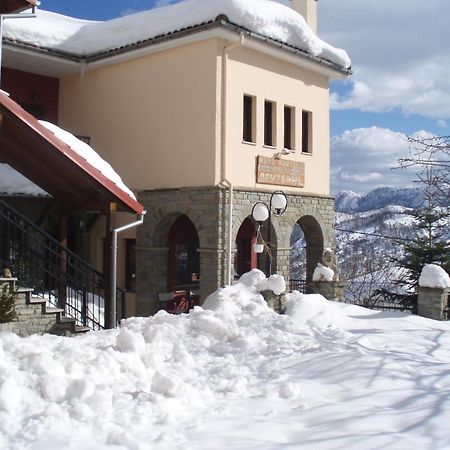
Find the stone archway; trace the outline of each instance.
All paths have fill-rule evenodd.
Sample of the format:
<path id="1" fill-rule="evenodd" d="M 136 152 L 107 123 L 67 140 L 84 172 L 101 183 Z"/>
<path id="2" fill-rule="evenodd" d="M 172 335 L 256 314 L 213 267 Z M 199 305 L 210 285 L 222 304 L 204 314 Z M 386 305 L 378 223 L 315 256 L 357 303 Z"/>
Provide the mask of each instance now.
<path id="1" fill-rule="evenodd" d="M 185 215 L 180 215 L 173 223 L 169 230 L 167 242 L 168 249 L 167 268 L 167 291 L 186 290 L 198 290 L 200 281 L 200 259 L 198 250 L 200 249 L 199 237 L 195 226 L 189 218 Z"/>
<path id="2" fill-rule="evenodd" d="M 238 277 L 258 266 L 257 253 L 253 250 L 253 246 L 256 242 L 256 228 L 249 216 L 243 222 L 240 227 L 237 234 L 236 239 L 235 271 L 235 272 Z"/>
<path id="3" fill-rule="evenodd" d="M 314 270 L 317 265 L 321 260 L 324 248 L 324 236 L 319 222 L 312 215 L 305 215 L 298 220 L 295 225 L 291 235 L 291 257 L 290 265 L 291 279 L 302 279 L 307 281 L 311 281 Z"/>
<path id="4" fill-rule="evenodd" d="M 277 233 L 272 223 L 267 222 L 262 225 L 260 231 L 261 235 L 261 239 L 264 243 L 264 249 L 263 253 L 256 253 L 253 248 L 253 244 L 257 244 L 257 226 L 252 218 L 249 216 L 242 221 L 235 238 L 236 250 L 234 265 L 235 273 L 238 277 L 256 267 L 269 276 L 271 272 L 276 274 L 277 266 Z"/>

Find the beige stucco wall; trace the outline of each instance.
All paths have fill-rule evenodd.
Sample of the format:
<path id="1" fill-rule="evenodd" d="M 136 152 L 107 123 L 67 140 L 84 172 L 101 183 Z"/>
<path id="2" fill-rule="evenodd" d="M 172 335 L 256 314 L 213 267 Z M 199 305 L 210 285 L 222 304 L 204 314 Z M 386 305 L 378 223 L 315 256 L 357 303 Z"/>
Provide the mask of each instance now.
<path id="1" fill-rule="evenodd" d="M 289 63 L 271 58 L 248 48 L 239 47 L 231 51 L 227 64 L 227 133 L 226 137 L 227 157 L 227 177 L 236 186 L 268 188 L 274 190 L 276 186 L 256 184 L 256 155 L 271 157 L 283 148 L 284 105 L 295 107 L 295 153 L 281 158 L 305 163 L 305 188 L 288 188 L 297 192 L 305 192 L 329 196 L 329 180 L 330 176 L 329 159 L 329 98 L 328 79 Z M 243 100 L 244 93 L 256 97 L 256 145 L 243 143 L 242 134 Z M 276 102 L 277 114 L 276 148 L 264 146 L 264 100 Z M 312 111 L 312 154 L 301 154 L 301 110 Z"/>
<path id="2" fill-rule="evenodd" d="M 214 184 L 216 159 L 217 79 L 217 63 L 218 41 L 213 39 L 157 53 L 97 70 L 86 72 L 84 76 L 74 76 L 60 80 L 60 125 L 76 134 L 90 136 L 92 145 L 119 173 L 130 188 L 140 190 L 155 187 L 163 188 L 167 187 L 200 186 Z"/>
<path id="3" fill-rule="evenodd" d="M 305 165 L 305 188 L 288 188 L 299 193 L 329 195 L 329 94 L 327 77 L 245 47 L 238 47 L 229 51 L 225 70 L 223 64 L 223 47 L 231 43 L 217 38 L 175 48 L 93 71 L 87 71 L 84 76 L 74 76 L 61 80 L 60 111 L 60 125 L 76 134 L 90 136 L 92 145 L 119 173 L 130 188 L 137 190 L 217 185 L 222 177 L 221 150 L 226 148 L 226 165 L 225 176 L 236 186 L 250 188 L 258 187 L 270 191 L 282 186 L 256 184 L 256 156 L 261 155 L 271 157 L 283 147 L 283 109 L 285 104 L 295 108 L 295 154 L 282 157 L 289 160 L 302 161 Z M 254 95 L 257 100 L 256 123 L 257 128 L 256 145 L 242 143 L 243 94 Z M 277 148 L 264 148 L 264 99 L 277 103 Z M 313 154 L 301 154 L 301 109 L 313 112 Z M 220 122 L 224 107 L 226 111 L 226 123 Z M 226 107 L 222 106 L 221 97 L 226 94 Z M 222 78 L 226 79 L 226 87 L 222 85 Z"/>

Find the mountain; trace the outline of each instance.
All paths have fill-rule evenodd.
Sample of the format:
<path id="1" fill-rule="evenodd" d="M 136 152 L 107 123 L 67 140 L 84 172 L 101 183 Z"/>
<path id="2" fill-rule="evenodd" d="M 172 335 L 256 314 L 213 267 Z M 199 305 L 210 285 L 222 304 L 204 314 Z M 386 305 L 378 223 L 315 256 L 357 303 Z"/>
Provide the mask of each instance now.
<path id="1" fill-rule="evenodd" d="M 363 196 L 351 191 L 343 191 L 336 195 L 336 211 L 344 213 L 356 213 L 376 210 L 391 205 L 401 206 L 407 208 L 420 208 L 424 203 L 423 195 L 421 190 L 416 188 L 402 188 L 382 187 L 374 190 Z"/>
<path id="2" fill-rule="evenodd" d="M 358 211 L 359 206 L 362 196 L 353 191 L 349 190 L 344 191 L 340 192 L 336 195 L 335 200 L 335 207 L 336 211 L 350 213 Z"/>
<path id="3" fill-rule="evenodd" d="M 418 230 L 410 212 L 425 205 L 422 193 L 419 189 L 382 187 L 374 190 L 365 195 L 360 195 L 352 191 L 343 191 L 336 195 L 335 242 L 335 250 L 341 278 L 347 281 L 346 298 L 361 301 L 376 297 L 376 292 L 380 289 L 386 289 L 392 292 L 400 292 L 396 281 L 404 275 L 404 270 L 393 262 L 404 254 L 403 243 L 415 236 Z M 306 269 L 305 240 L 301 228 L 297 225 L 293 230 L 291 242 L 291 279 L 304 279 Z M 446 228 L 446 238 L 450 239 L 450 228 Z"/>

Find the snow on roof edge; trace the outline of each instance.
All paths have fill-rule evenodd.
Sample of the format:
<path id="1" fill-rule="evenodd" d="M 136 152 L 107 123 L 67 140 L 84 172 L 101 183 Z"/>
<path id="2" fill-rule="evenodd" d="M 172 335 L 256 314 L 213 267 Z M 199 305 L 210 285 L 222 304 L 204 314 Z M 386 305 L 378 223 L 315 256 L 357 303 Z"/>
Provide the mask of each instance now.
<path id="1" fill-rule="evenodd" d="M 23 20 L 11 21 L 5 25 L 5 37 L 12 42 L 22 43 L 68 55 L 88 59 L 103 55 L 107 57 L 112 53 L 130 50 L 145 42 L 150 42 L 154 39 L 161 39 L 182 31 L 193 30 L 207 23 L 216 22 L 218 16 L 225 15 L 230 23 L 278 43 L 282 43 L 333 64 L 341 70 L 349 72 L 351 65 L 350 59 L 345 51 L 331 46 L 316 36 L 309 27 L 302 16 L 287 6 L 268 0 L 186 0 L 182 2 L 102 22 L 87 21 L 41 10 L 37 20 L 25 24 Z"/>

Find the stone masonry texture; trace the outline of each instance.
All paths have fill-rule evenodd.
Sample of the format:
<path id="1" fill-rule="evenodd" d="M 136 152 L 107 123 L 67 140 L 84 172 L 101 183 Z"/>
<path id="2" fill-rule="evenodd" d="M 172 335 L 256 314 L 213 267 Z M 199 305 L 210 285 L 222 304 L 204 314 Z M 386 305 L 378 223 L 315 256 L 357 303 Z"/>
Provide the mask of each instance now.
<path id="1" fill-rule="evenodd" d="M 168 246 L 167 241 L 170 227 L 179 216 L 184 214 L 192 221 L 198 232 L 200 244 L 200 295 L 202 300 L 226 282 L 227 237 L 229 190 L 218 187 L 167 189 L 144 191 L 138 192 L 138 199 L 145 207 L 147 212 L 143 226 L 137 229 L 137 271 L 136 275 L 137 315 L 150 315 L 159 310 L 158 293 L 166 291 Z M 272 216 L 273 271 L 289 279 L 290 239 L 295 224 L 299 223 L 304 231 L 309 248 L 308 277 L 321 258 L 324 246 L 333 248 L 334 198 L 286 192 L 288 207 L 282 216 Z M 236 252 L 235 243 L 238 231 L 245 219 L 251 215 L 253 205 L 257 202 L 269 203 L 271 194 L 274 190 L 261 191 L 235 188 L 233 198 L 233 218 L 232 222 L 233 254 Z"/>

